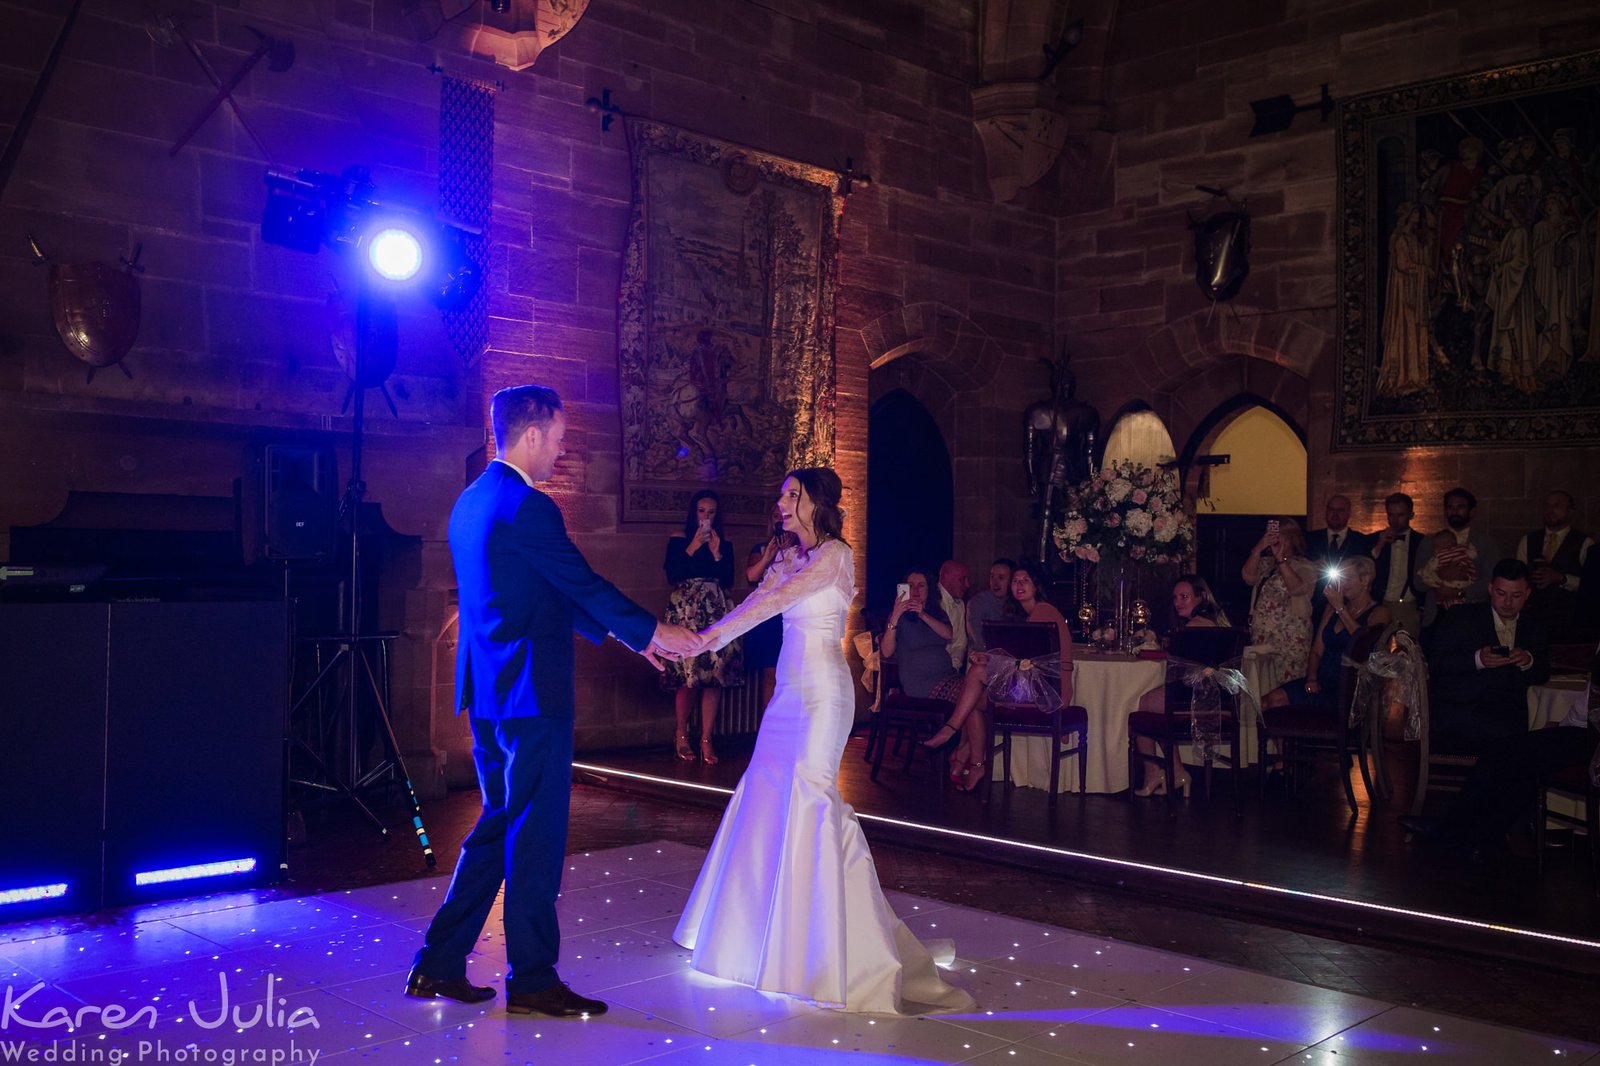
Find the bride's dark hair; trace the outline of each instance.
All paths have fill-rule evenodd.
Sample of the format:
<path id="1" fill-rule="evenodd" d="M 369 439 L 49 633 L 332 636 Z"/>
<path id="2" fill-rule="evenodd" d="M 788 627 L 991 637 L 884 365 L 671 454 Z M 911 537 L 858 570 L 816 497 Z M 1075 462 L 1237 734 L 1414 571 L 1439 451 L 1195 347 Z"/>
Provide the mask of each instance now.
<path id="1" fill-rule="evenodd" d="M 813 525 L 820 539 L 831 538 L 847 544 L 842 534 L 843 515 L 840 506 L 842 483 L 838 476 L 831 468 L 821 467 L 791 469 L 787 476 L 796 480 L 815 507 Z"/>

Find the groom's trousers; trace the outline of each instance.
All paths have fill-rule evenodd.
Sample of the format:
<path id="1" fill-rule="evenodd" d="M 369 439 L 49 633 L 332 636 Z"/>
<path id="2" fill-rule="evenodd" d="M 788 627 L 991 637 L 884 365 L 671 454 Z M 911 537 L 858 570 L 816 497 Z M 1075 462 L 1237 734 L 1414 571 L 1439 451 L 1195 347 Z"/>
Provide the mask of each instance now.
<path id="1" fill-rule="evenodd" d="M 470 717 L 474 758 L 484 802 L 480 819 L 464 841 L 446 899 L 429 926 L 414 963 L 421 972 L 440 979 L 464 978 L 466 959 L 482 930 L 503 879 L 505 884 L 504 931 L 509 965 L 505 984 L 508 993 L 534 993 L 555 984 L 560 935 L 555 908 L 564 863 L 569 817 L 574 721 L 570 718 L 522 717 L 489 721 Z"/>

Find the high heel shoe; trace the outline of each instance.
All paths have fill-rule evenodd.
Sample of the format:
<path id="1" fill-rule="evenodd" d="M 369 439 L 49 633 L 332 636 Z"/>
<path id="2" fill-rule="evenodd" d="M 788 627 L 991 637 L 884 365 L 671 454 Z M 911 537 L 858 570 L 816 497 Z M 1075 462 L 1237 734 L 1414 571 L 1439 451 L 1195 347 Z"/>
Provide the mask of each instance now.
<path id="1" fill-rule="evenodd" d="M 956 785 L 961 792 L 972 792 L 981 784 L 986 776 L 987 771 L 982 763 L 970 765 L 963 783 Z"/>
<path id="2" fill-rule="evenodd" d="M 957 728 L 946 723 L 928 739 L 922 742 L 922 746 L 931 749 L 938 749 L 951 742 L 958 734 Z"/>
<path id="3" fill-rule="evenodd" d="M 686 734 L 682 733 L 675 734 L 675 748 L 677 757 L 681 760 L 686 761 L 694 761 L 695 757 L 692 747 L 690 745 Z"/>
<path id="4" fill-rule="evenodd" d="M 709 765 L 716 765 L 719 761 L 713 749 L 711 740 L 706 738 L 701 741 L 700 747 L 701 749 L 701 758 L 704 764 Z"/>
<path id="5" fill-rule="evenodd" d="M 1160 777 L 1142 787 L 1134 790 L 1134 795 L 1141 798 L 1165 795 L 1166 791 L 1165 777 Z"/>
<path id="6" fill-rule="evenodd" d="M 1192 781 L 1192 776 L 1186 773 L 1182 777 L 1175 781 L 1175 789 L 1187 800 L 1190 796 Z"/>
<path id="7" fill-rule="evenodd" d="M 970 768 L 968 764 L 959 760 L 952 759 L 948 776 L 951 782 L 959 787 L 963 783 L 967 776 Z"/>

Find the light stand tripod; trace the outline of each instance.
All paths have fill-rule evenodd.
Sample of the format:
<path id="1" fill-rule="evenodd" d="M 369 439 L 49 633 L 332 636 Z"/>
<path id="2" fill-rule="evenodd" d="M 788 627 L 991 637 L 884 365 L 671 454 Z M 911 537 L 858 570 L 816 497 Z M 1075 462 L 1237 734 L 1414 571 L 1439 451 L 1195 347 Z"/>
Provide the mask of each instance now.
<path id="1" fill-rule="evenodd" d="M 365 393 L 367 388 L 381 383 L 386 371 L 375 382 L 366 374 L 369 362 L 392 368 L 392 356 L 371 360 L 376 329 L 393 339 L 394 309 L 387 301 L 364 285 L 357 299 L 354 343 L 349 346 L 353 362 L 349 400 L 354 402 L 350 476 L 340 503 L 340 521 L 348 525 L 349 549 L 347 584 L 341 605 L 344 615 L 343 631 L 331 638 L 336 650 L 291 709 L 291 718 L 306 704 L 342 678 L 348 756 L 342 777 L 330 768 L 337 754 L 317 751 L 301 737 L 295 742 L 321 772 L 322 780 L 295 780 L 302 786 L 343 795 L 387 838 L 388 829 L 361 797 L 361 792 L 382 777 L 394 771 L 404 786 L 412 809 L 412 825 L 429 869 L 437 865 L 422 818 L 421 806 L 401 753 L 388 708 L 386 686 L 380 684 L 368 650 L 375 647 L 384 662 L 386 679 L 389 634 L 362 635 L 360 510 L 367 490 L 362 475 Z M 385 760 L 362 774 L 361 713 L 362 692 L 369 694 L 386 745 Z"/>

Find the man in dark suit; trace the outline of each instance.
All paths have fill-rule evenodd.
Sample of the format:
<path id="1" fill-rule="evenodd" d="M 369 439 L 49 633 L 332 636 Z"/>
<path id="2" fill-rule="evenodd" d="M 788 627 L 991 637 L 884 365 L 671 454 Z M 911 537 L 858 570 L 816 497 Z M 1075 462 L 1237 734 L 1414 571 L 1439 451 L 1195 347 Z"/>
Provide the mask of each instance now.
<path id="1" fill-rule="evenodd" d="M 1457 854 L 1490 856 L 1505 849 L 1506 836 L 1534 805 L 1537 783 L 1566 768 L 1590 766 L 1600 741 L 1600 647 L 1590 663 L 1588 689 L 1561 723 L 1515 736 L 1485 752 L 1473 767 L 1462 790 L 1443 819 L 1406 815 L 1397 819 L 1406 830 Z"/>
<path id="2" fill-rule="evenodd" d="M 1371 594 L 1389 609 L 1392 618 L 1401 623 L 1415 639 L 1420 635 L 1420 614 L 1415 576 L 1418 557 L 1424 537 L 1410 526 L 1415 513 L 1411 496 L 1397 491 L 1384 500 L 1387 525 L 1375 535 L 1371 549 L 1376 568 Z"/>
<path id="3" fill-rule="evenodd" d="M 569 1017 L 604 1013 L 605 1003 L 573 993 L 556 975 L 559 939 L 555 902 L 559 891 L 568 824 L 575 705 L 574 630 L 598 644 L 611 632 L 659 669 L 656 653 L 678 654 L 693 646 L 696 637 L 682 628 L 662 624 L 593 571 L 569 537 L 559 508 L 534 484 L 552 477 L 567 427 L 559 396 L 551 389 L 524 384 L 495 394 L 490 409 L 498 456 L 460 496 L 449 519 L 449 538 L 459 592 L 459 624 L 456 672 L 457 711 L 467 708 L 484 806 L 479 820 L 465 840 L 447 896 L 429 927 L 407 982 L 407 995 L 423 998 L 440 996 L 470 1003 L 492 999 L 494 990 L 469 983 L 464 965 L 504 881 L 507 1011 Z"/>
<path id="4" fill-rule="evenodd" d="M 1527 732 L 1527 689 L 1547 680 L 1550 672 L 1547 641 L 1542 623 L 1522 612 L 1529 594 L 1529 567 L 1514 559 L 1504 559 L 1495 566 L 1488 586 L 1489 604 L 1467 604 L 1447 612 L 1439 622 L 1428 658 L 1434 680 L 1431 701 L 1432 726 L 1437 750 L 1480 753 L 1509 737 Z"/>
<path id="5" fill-rule="evenodd" d="M 1324 592 L 1328 574 L 1347 558 L 1370 551 L 1371 541 L 1367 534 L 1351 529 L 1348 524 L 1352 508 L 1348 496 L 1332 495 L 1325 502 L 1325 528 L 1313 531 L 1306 535 L 1306 558 L 1318 567 L 1318 581 L 1312 599 L 1313 619 L 1319 621 L 1326 601 Z"/>

